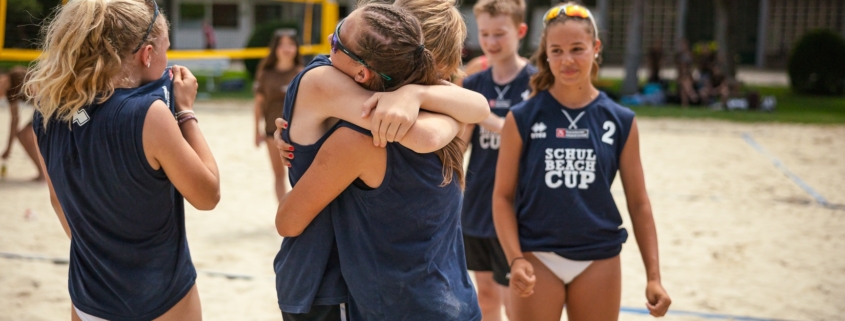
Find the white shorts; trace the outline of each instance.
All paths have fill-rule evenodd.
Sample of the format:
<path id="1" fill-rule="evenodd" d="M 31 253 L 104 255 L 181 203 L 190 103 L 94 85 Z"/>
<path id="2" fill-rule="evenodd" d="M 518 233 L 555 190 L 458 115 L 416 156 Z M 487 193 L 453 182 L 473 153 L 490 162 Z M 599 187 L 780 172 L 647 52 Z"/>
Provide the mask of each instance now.
<path id="1" fill-rule="evenodd" d="M 568 259 L 552 252 L 530 252 L 540 261 L 560 279 L 566 284 L 568 284 L 589 267 L 593 261 L 577 261 Z"/>
<path id="2" fill-rule="evenodd" d="M 73 307 L 77 315 L 83 321 L 108 321 L 108 320 L 93 316 L 84 312 L 83 312 L 76 307 L 75 306 Z"/>

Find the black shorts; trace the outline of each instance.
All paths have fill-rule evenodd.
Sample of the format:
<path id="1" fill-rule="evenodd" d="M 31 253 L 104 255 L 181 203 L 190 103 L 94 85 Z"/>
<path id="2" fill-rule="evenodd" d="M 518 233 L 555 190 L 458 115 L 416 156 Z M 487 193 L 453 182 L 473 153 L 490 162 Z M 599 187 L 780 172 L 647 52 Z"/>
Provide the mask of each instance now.
<path id="1" fill-rule="evenodd" d="M 282 311 L 283 321 L 333 321 L 350 320 L 346 314 L 345 305 L 313 305 L 308 313 L 294 314 L 296 313 L 289 313 Z"/>
<path id="2" fill-rule="evenodd" d="M 494 280 L 498 283 L 504 286 L 508 286 L 507 274 L 509 273 L 509 268 L 507 260 L 498 238 L 479 238 L 467 235 L 463 235 L 467 265 L 468 270 L 475 271 L 492 271 Z"/>

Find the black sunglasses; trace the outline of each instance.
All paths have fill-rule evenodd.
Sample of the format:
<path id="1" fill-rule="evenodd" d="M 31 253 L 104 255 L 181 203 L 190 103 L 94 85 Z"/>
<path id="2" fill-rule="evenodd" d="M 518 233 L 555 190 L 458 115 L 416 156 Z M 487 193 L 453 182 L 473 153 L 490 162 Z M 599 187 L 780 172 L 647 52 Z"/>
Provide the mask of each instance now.
<path id="1" fill-rule="evenodd" d="M 392 78 L 383 73 L 375 71 L 375 69 L 371 67 L 362 59 L 357 55 L 353 53 L 341 43 L 339 36 L 339 30 L 345 19 L 342 19 L 338 24 L 333 35 L 332 36 L 330 45 L 331 47 L 332 53 L 336 53 L 338 49 L 357 62 L 381 76 L 381 77 L 386 80 L 391 82 Z"/>
<path id="2" fill-rule="evenodd" d="M 137 53 L 146 41 L 157 19 L 157 17 L 159 13 L 159 8 L 155 0 L 153 0 L 154 8 L 154 13 L 153 18 L 148 28 L 141 41 L 132 52 L 132 54 L 133 54 Z"/>

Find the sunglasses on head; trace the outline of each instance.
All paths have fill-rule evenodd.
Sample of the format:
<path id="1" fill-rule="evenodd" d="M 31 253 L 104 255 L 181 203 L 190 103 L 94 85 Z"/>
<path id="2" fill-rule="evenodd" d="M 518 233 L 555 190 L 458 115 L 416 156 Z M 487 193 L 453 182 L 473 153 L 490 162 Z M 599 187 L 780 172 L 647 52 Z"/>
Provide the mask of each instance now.
<path id="1" fill-rule="evenodd" d="M 548 25 L 550 21 L 558 17 L 562 14 L 569 17 L 574 17 L 593 20 L 593 18 L 589 10 L 582 6 L 573 4 L 567 4 L 565 5 L 557 6 L 550 9 L 545 13 L 544 18 L 544 25 Z"/>
<path id="2" fill-rule="evenodd" d="M 562 14 L 568 17 L 587 19 L 592 25 L 595 39 L 598 40 L 598 29 L 594 18 L 589 10 L 581 5 L 573 4 L 566 4 L 554 7 L 548 10 L 544 15 L 544 27 L 547 27 L 550 22 Z"/>
<path id="3" fill-rule="evenodd" d="M 391 82 L 392 78 L 383 73 L 375 71 L 375 69 L 371 67 L 362 59 L 357 55 L 353 53 L 346 47 L 341 43 L 339 36 L 339 30 L 345 19 L 342 19 L 338 24 L 333 35 L 332 36 L 330 44 L 332 53 L 336 53 L 338 49 L 341 51 L 352 59 L 381 76 L 381 77 L 386 80 Z"/>
<path id="4" fill-rule="evenodd" d="M 154 14 L 151 22 L 147 29 L 147 30 L 143 37 L 141 41 L 132 52 L 132 54 L 133 54 L 137 53 L 146 41 L 157 19 L 157 17 L 159 13 L 159 8 L 155 0 L 151 1 L 154 5 Z"/>

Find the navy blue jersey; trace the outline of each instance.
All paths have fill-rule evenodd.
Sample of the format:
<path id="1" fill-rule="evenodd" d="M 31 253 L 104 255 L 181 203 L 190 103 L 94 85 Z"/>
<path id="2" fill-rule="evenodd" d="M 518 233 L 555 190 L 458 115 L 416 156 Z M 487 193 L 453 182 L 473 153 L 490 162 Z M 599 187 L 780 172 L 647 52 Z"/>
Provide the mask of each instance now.
<path id="1" fill-rule="evenodd" d="M 634 116 L 632 111 L 615 103 L 603 93 L 587 106 L 579 109 L 571 109 L 561 105 L 548 91 L 542 91 L 529 100 L 511 109 L 524 146 L 520 158 L 516 208 L 520 242 L 523 251 L 538 251 L 553 252 L 573 260 L 597 260 L 616 256 L 627 238 L 627 231 L 621 227 L 622 220 L 610 191 L 610 187 L 619 167 L 620 156 L 629 134 Z"/>
<path id="2" fill-rule="evenodd" d="M 162 169 L 154 170 L 148 162 L 143 147 L 143 128 L 148 109 L 157 99 L 171 105 L 172 80 L 166 72 L 162 78 L 138 88 L 117 89 L 107 101 L 83 107 L 74 115 L 71 124 L 54 118 L 44 127 L 43 115 L 35 112 L 33 126 L 48 173 L 72 234 L 71 242 L 68 287 L 72 303 L 83 312 L 109 320 L 151 320 L 165 313 L 184 297 L 195 283 L 196 272 L 192 263 L 185 233 L 184 202 Z"/>
<path id="3" fill-rule="evenodd" d="M 281 248 L 274 261 L 274 269 L 276 273 L 276 286 L 278 303 L 281 310 L 290 313 L 307 313 L 313 305 L 332 305 L 346 302 L 348 291 L 341 275 L 331 216 L 327 207 L 317 215 L 298 237 L 284 237 Z M 283 111 L 283 118 L 289 122 L 288 129 L 282 132 L 283 141 L 295 147 L 296 157 L 290 161 L 291 165 L 288 172 L 291 185 L 294 186 L 310 166 L 322 145 L 334 130 L 335 126 L 313 145 L 300 145 L 290 139 L 289 130 L 297 124 L 293 122 L 294 103 L 298 94 L 298 86 L 304 74 L 314 68 L 332 65 L 327 56 L 318 56 L 293 79 L 288 89 Z"/>
<path id="4" fill-rule="evenodd" d="M 500 135 L 478 125 L 474 128 L 471 140 L 471 152 L 466 175 L 466 184 L 462 214 L 462 221 L 463 233 L 470 236 L 484 238 L 492 238 L 496 237 L 492 216 L 492 196 L 495 177 L 495 171 L 500 143 Z M 494 82 L 491 68 L 468 77 L 462 84 L 466 88 L 480 93 L 488 99 L 492 113 L 500 117 L 505 117 L 512 106 L 515 106 L 527 98 L 530 93 L 529 81 L 531 76 L 537 71 L 533 65 L 528 64 L 520 72 L 515 79 L 508 84 L 500 85 Z"/>
<path id="5" fill-rule="evenodd" d="M 418 154 L 396 143 L 386 145 L 387 167 L 383 181 L 378 188 L 370 189 L 365 186 L 349 186 L 331 205 L 343 274 L 350 291 L 349 310 L 352 320 L 376 321 L 381 320 L 480 320 L 481 316 L 475 292 L 467 271 L 460 222 L 461 191 L 456 179 L 442 188 L 442 163 L 436 154 Z M 342 125 L 370 136 L 369 131 L 343 121 Z"/>

